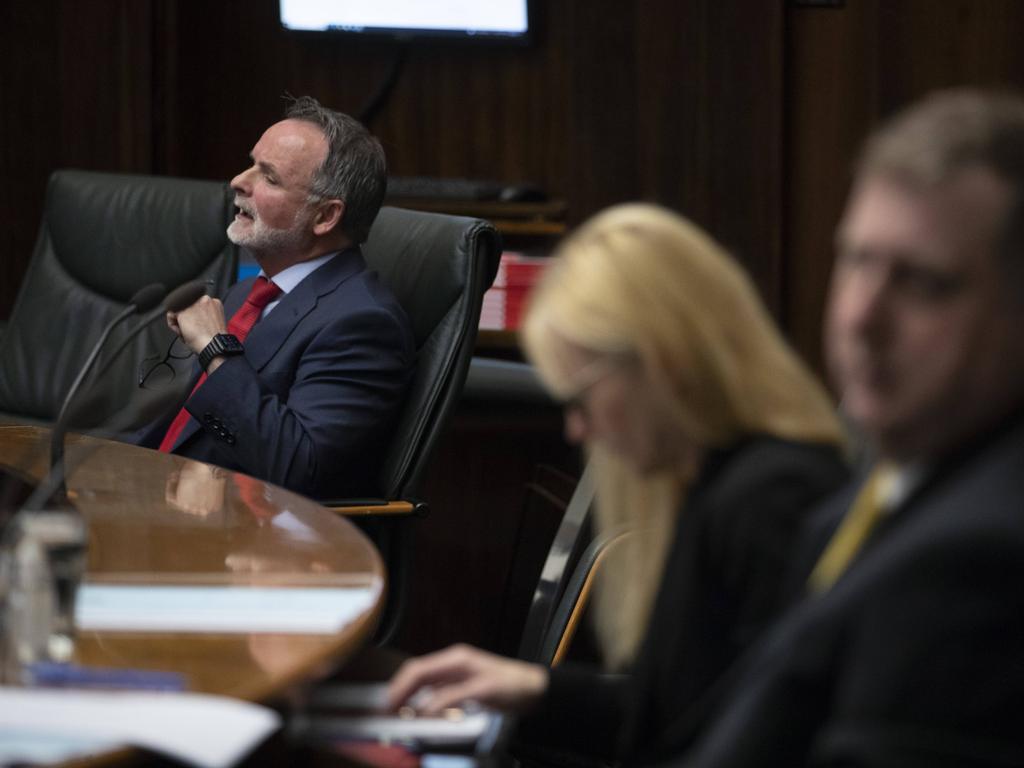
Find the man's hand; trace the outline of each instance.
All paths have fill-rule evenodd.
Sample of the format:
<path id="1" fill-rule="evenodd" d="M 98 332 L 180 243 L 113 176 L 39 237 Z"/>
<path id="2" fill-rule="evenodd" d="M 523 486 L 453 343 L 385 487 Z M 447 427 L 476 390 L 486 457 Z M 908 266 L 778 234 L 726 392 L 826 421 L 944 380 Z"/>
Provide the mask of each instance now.
<path id="1" fill-rule="evenodd" d="M 541 698 L 548 686 L 548 670 L 542 666 L 494 655 L 466 645 L 455 645 L 439 652 L 411 660 L 402 665 L 389 684 L 388 697 L 389 708 L 395 710 L 413 700 L 418 714 L 436 716 L 448 708 L 470 700 L 502 711 L 522 713 L 533 707 Z"/>
<path id="2" fill-rule="evenodd" d="M 215 334 L 228 332 L 221 300 L 204 296 L 180 313 L 168 312 L 166 316 L 168 327 L 175 333 L 181 337 L 183 342 L 197 355 L 209 344 Z M 211 373 L 221 361 L 218 357 L 208 366 Z"/>

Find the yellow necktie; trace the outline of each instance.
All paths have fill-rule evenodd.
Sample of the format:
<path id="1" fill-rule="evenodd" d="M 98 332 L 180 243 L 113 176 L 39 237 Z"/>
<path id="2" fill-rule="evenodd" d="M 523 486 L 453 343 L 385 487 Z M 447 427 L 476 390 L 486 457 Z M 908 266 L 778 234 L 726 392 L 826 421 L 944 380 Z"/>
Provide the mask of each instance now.
<path id="1" fill-rule="evenodd" d="M 808 586 L 811 592 L 820 593 L 829 589 L 839 578 L 859 551 L 874 528 L 883 516 L 882 512 L 891 493 L 896 477 L 896 469 L 887 465 L 879 465 L 871 473 L 816 564 L 808 579 Z"/>

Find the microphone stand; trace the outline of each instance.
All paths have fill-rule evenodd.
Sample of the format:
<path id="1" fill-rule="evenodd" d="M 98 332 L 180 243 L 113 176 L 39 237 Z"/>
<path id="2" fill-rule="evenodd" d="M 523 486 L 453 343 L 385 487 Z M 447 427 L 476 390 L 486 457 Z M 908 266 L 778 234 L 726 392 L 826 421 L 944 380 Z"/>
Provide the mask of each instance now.
<path id="1" fill-rule="evenodd" d="M 103 347 L 115 328 L 129 317 L 141 311 L 147 310 L 160 302 L 166 294 L 166 288 L 161 284 L 154 283 L 139 289 L 131 298 L 127 307 L 119 313 L 107 324 L 76 377 L 69 388 L 55 422 L 53 437 L 60 435 L 60 439 L 51 439 L 51 468 L 61 461 L 63 454 L 63 433 L 67 430 L 69 409 L 84 380 L 93 369 L 96 361 Z M 53 499 L 56 503 L 66 502 L 66 493 L 62 483 L 55 491 Z"/>
<path id="2" fill-rule="evenodd" d="M 64 481 L 66 474 L 63 464 L 65 436 L 76 413 L 73 403 L 82 385 L 114 327 L 132 314 L 150 309 L 164 299 L 162 307 L 157 307 L 130 331 L 107 360 L 113 360 L 125 349 L 128 344 L 152 322 L 168 311 L 179 312 L 194 303 L 205 293 L 206 283 L 194 281 L 181 285 L 168 295 L 162 285 L 155 284 L 142 288 L 134 295 L 128 308 L 121 313 L 108 325 L 70 389 L 51 435 L 50 472 L 26 504 L 34 503 L 36 510 L 45 504 L 66 504 L 67 496 Z M 42 496 L 42 489 L 53 488 L 48 496 Z"/>

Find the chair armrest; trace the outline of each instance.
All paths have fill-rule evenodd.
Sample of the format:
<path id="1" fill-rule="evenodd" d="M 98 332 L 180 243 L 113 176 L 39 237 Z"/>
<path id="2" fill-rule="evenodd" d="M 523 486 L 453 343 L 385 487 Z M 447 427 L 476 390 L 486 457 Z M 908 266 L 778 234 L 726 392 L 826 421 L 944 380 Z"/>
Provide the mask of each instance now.
<path id="1" fill-rule="evenodd" d="M 388 500 L 382 499 L 332 499 L 330 500 L 320 500 L 320 504 L 343 516 L 350 517 L 370 516 L 375 517 L 424 517 L 430 509 L 425 502 L 413 499 Z"/>
<path id="2" fill-rule="evenodd" d="M 543 642 L 540 662 L 555 667 L 565 659 L 585 611 L 589 604 L 595 578 L 610 550 L 632 534 L 627 530 L 617 530 L 597 539 L 590 544 L 581 557 L 555 611 Z"/>

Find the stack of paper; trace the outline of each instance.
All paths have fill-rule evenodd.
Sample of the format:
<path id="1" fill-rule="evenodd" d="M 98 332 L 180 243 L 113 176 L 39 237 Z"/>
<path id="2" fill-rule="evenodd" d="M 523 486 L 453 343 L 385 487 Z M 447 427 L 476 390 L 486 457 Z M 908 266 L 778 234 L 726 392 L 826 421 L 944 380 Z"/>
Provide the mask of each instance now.
<path id="1" fill-rule="evenodd" d="M 227 768 L 243 758 L 281 725 L 277 714 L 264 707 L 223 697 L 181 693 L 98 692 L 0 687 L 0 764 L 47 763 L 85 756 L 127 745 L 140 746 L 204 768 Z"/>
<path id="2" fill-rule="evenodd" d="M 367 587 L 339 588 L 286 588 L 238 586 L 157 586 L 85 584 L 79 589 L 76 605 L 76 625 L 84 630 L 176 632 L 298 633 L 302 634 L 337 633 L 372 607 L 377 597 L 377 589 Z"/>

